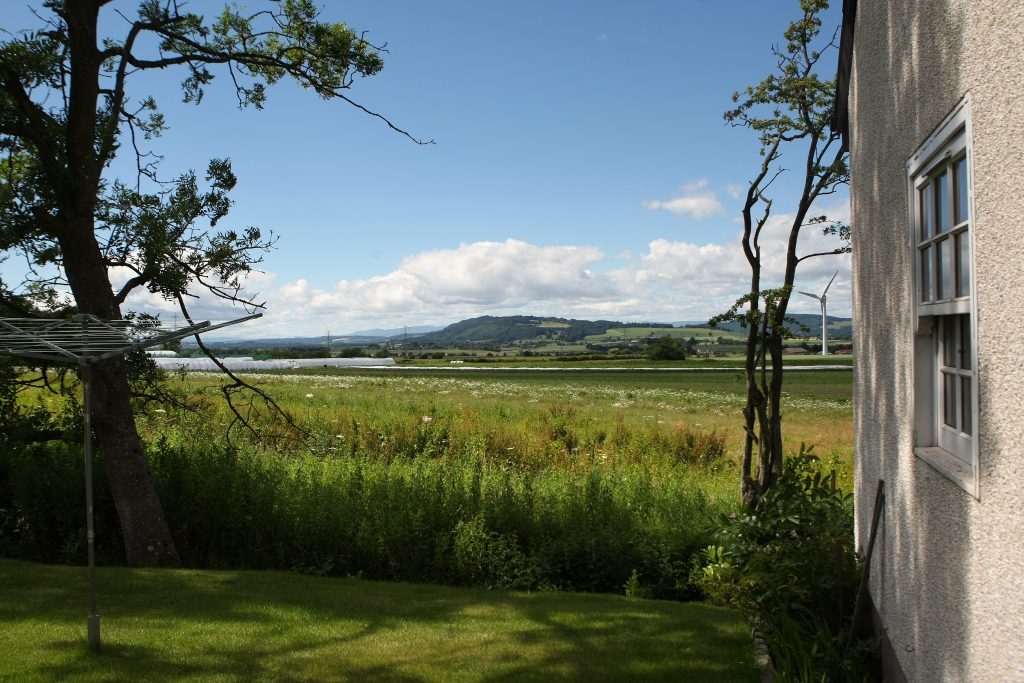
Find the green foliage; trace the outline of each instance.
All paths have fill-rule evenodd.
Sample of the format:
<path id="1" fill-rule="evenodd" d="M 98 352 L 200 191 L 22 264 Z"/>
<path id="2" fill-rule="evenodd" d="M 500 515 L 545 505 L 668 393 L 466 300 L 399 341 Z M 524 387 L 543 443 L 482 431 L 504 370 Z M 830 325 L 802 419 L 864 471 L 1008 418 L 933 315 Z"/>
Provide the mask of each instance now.
<path id="1" fill-rule="evenodd" d="M 160 155 L 143 146 L 168 128 L 153 98 L 137 91 L 138 74 L 152 70 L 181 70 L 183 101 L 199 103 L 218 69 L 229 76 L 240 106 L 263 107 L 268 87 L 287 77 L 324 98 L 347 102 L 412 138 L 385 118 L 355 103 L 346 94 L 356 78 L 374 75 L 382 68 L 381 50 L 345 24 L 320 21 L 318 7 L 309 0 L 279 0 L 249 14 L 230 3 L 213 22 L 185 9 L 188 3 L 143 0 L 136 14 L 105 2 L 46 0 L 35 13 L 38 31 L 5 31 L 0 44 L 0 261 L 11 251 L 24 257 L 28 291 L 35 288 L 52 301 L 73 292 L 78 310 L 112 320 L 125 314 L 120 309 L 132 292 L 144 288 L 178 305 L 188 320 L 187 302 L 198 289 L 251 310 L 263 305 L 241 290 L 241 280 L 273 244 L 258 228 L 219 229 L 231 205 L 228 194 L 236 182 L 228 161 L 215 159 L 208 163 L 203 190 L 191 170 L 170 183 L 157 176 Z M 129 559 L 135 564 L 176 564 L 178 559 L 160 511 L 159 497 L 145 476 L 138 436 L 133 428 L 128 384 L 116 358 L 97 364 L 94 374 L 106 409 L 97 415 L 97 443 L 123 456 L 109 461 L 108 478 L 119 501 Z M 127 183 L 110 176 L 122 151 L 133 157 L 135 177 Z M 248 410 L 267 396 L 252 397 L 252 388 L 236 380 L 223 391 L 228 401 L 249 393 Z M 114 270 L 128 271 L 127 280 L 115 291 L 109 277 Z M 7 299 L 0 285 L 0 304 Z M 109 36 L 97 46 L 97 35 Z"/>
<path id="2" fill-rule="evenodd" d="M 236 449 L 222 445 L 229 412 L 216 402 L 217 377 L 196 374 L 168 382 L 194 400 L 198 412 L 143 405 L 137 421 L 147 441 L 147 457 L 182 559 L 190 566 L 293 569 L 308 574 L 352 575 L 466 585 L 571 588 L 620 594 L 635 570 L 637 595 L 684 598 L 694 594 L 688 580 L 691 558 L 714 540 L 708 529 L 721 513 L 735 506 L 726 439 L 709 429 L 740 401 L 725 384 L 738 382 L 731 374 L 695 373 L 682 379 L 661 373 L 500 374 L 484 378 L 453 372 L 398 376 L 349 371 L 311 376 L 285 374 L 249 376 L 287 405 L 307 437 L 272 450 L 239 435 Z M 80 432 L 67 444 L 54 442 L 0 452 L 0 554 L 53 561 L 82 561 L 82 469 Z M 824 424 L 832 425 L 848 412 L 849 375 L 838 373 L 800 373 L 791 398 L 801 418 L 825 410 Z M 113 506 L 103 477 L 97 477 L 98 544 L 103 562 L 124 561 Z M 58 400 L 41 392 L 21 396 L 26 405 Z"/>
<path id="3" fill-rule="evenodd" d="M 760 304 L 755 307 L 750 305 L 756 297 L 750 293 L 740 296 L 727 311 L 711 318 L 708 322 L 709 327 L 716 330 L 720 327 L 727 329 L 730 323 L 744 330 L 751 327 L 759 330 L 757 338 L 758 356 L 763 361 L 765 356 L 760 350 L 770 337 L 777 336 L 781 339 L 792 339 L 799 333 L 808 331 L 806 325 L 795 318 L 786 315 L 780 308 L 780 302 L 788 299 L 792 292 L 792 286 L 771 289 L 762 289 L 756 294 Z"/>
<path id="4" fill-rule="evenodd" d="M 663 336 L 656 339 L 648 345 L 645 351 L 646 357 L 650 360 L 686 360 L 686 349 L 681 341 L 667 336 Z"/>
<path id="5" fill-rule="evenodd" d="M 758 83 L 734 94 L 732 98 L 736 106 L 724 113 L 724 118 L 727 122 L 746 126 L 760 133 L 767 147 L 781 134 L 791 139 L 828 128 L 834 106 L 834 81 L 821 79 L 814 68 L 821 57 L 821 51 L 814 45 L 822 29 L 821 13 L 829 8 L 829 0 L 800 0 L 801 17 L 789 24 L 784 34 L 785 48 L 774 48 L 778 69 Z"/>
<path id="6" fill-rule="evenodd" d="M 0 47 L 0 250 L 19 251 L 34 267 L 63 263 L 71 246 L 99 242 L 95 253 L 72 255 L 90 264 L 90 277 L 105 277 L 98 265 L 127 269 L 132 275 L 115 299 L 118 306 L 133 289 L 144 287 L 171 300 L 190 295 L 189 286 L 204 287 L 216 296 L 238 300 L 238 282 L 274 243 L 257 228 L 213 231 L 232 205 L 227 195 L 236 183 L 228 160 L 210 160 L 205 176 L 208 189 L 201 188 L 192 170 L 170 182 L 156 175 L 160 155 L 140 146 L 166 132 L 168 126 L 153 97 L 133 91 L 136 75 L 147 70 L 181 68 L 183 101 L 198 104 L 219 70 L 229 75 L 240 106 L 263 107 L 268 87 L 287 77 L 325 99 L 339 99 L 375 116 L 400 133 L 412 137 L 383 117 L 353 102 L 347 94 L 357 78 L 375 75 L 383 68 L 382 50 L 346 24 L 321 21 L 319 8 L 308 0 L 285 0 L 248 13 L 231 4 L 212 20 L 186 9 L 185 4 L 145 0 L 134 17 L 122 10 L 77 11 L 58 0 L 44 3 L 38 15 L 43 30 L 7 33 Z M 114 158 L 126 151 L 135 157 L 136 176 L 128 182 L 105 177 Z M 117 12 L 125 30 L 95 46 L 96 25 L 109 23 L 106 11 Z M 38 276 L 35 285 L 53 293 L 65 282 Z M 103 309 L 112 316 L 108 301 L 77 301 L 82 310 Z M 69 91 L 69 72 L 80 86 L 72 98 Z"/>
<path id="7" fill-rule="evenodd" d="M 626 597 L 644 599 L 650 597 L 650 591 L 641 584 L 640 580 L 640 576 L 635 568 L 631 573 L 628 579 L 624 585 L 624 590 Z"/>
<path id="8" fill-rule="evenodd" d="M 515 534 L 500 534 L 487 528 L 485 519 L 479 515 L 470 520 L 458 522 L 454 531 L 453 556 L 453 576 L 461 583 L 489 588 L 524 589 L 544 587 L 546 582 L 545 574 L 536 557 L 528 557 L 519 547 Z"/>
<path id="9" fill-rule="evenodd" d="M 148 459 L 179 553 L 188 567 L 294 569 L 309 573 L 522 589 L 554 588 L 618 593 L 633 571 L 639 572 L 651 597 L 684 597 L 690 593 L 687 571 L 693 554 L 712 540 L 705 530 L 723 507 L 704 496 L 687 468 L 669 464 L 593 466 L 571 471 L 555 467 L 533 472 L 464 455 L 388 459 L 358 452 L 328 458 L 217 446 L 208 437 L 190 441 L 159 440 L 149 448 Z M 0 453 L 0 554 L 52 561 L 81 561 L 84 547 L 75 546 L 82 524 L 81 449 L 70 445 L 54 444 Z M 119 561 L 119 546 L 109 533 L 116 525 L 112 501 L 101 485 L 97 495 L 98 528 L 102 530 L 101 557 Z M 380 443 L 378 435 L 363 435 Z"/>
<path id="10" fill-rule="evenodd" d="M 58 441 L 28 444 L 9 441 L 0 448 L 0 555 L 56 562 L 83 562 L 85 557 L 84 513 L 85 503 L 82 446 Z M 110 500 L 104 477 L 95 477 L 95 494 L 100 503 L 96 508 L 97 554 L 103 560 L 121 559 L 123 552 L 116 513 Z M 95 460 L 94 467 L 98 472 L 102 462 Z"/>
<path id="11" fill-rule="evenodd" d="M 736 607 L 761 626 L 781 680 L 828 681 L 859 680 L 864 674 L 861 650 L 845 653 L 845 639 L 849 629 L 859 576 L 858 563 L 854 549 L 852 496 L 834 487 L 831 477 L 823 475 L 818 459 L 802 448 L 800 454 L 788 457 L 776 486 L 761 497 L 754 511 L 730 514 L 722 519 L 715 544 L 707 547 L 691 576 L 711 602 Z"/>
<path id="12" fill-rule="evenodd" d="M 149 194 L 128 187 L 116 180 L 110 193 L 100 199 L 96 218 L 99 229 L 107 234 L 105 256 L 108 261 L 130 270 L 137 279 L 129 281 L 132 286 L 144 286 L 150 291 L 172 300 L 179 294 L 188 294 L 193 283 L 217 283 L 221 294 L 237 294 L 241 288 L 240 281 L 275 243 L 273 237 L 264 237 L 260 229 L 252 226 L 240 231 L 233 230 L 211 231 L 228 213 L 232 204 L 228 194 L 237 183 L 229 161 L 213 159 L 209 163 L 205 179 L 209 186 L 206 190 L 201 188 L 194 172 L 188 171 L 170 185 L 171 189 Z"/>

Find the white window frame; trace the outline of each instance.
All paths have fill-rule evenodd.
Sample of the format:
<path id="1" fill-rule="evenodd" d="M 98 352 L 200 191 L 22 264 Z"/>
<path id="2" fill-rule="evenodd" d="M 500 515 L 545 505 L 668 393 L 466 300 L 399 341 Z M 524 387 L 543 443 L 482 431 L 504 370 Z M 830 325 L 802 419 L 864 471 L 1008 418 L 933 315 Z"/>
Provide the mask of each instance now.
<path id="1" fill-rule="evenodd" d="M 976 226 L 970 99 L 965 96 L 907 162 L 909 218 L 909 249 L 913 282 L 913 414 L 914 418 L 913 449 L 916 456 L 929 464 L 974 497 L 979 498 L 979 388 L 976 280 L 974 238 Z M 922 303 L 923 273 L 921 248 L 928 240 L 921 237 L 922 214 L 918 190 L 944 171 L 951 171 L 953 163 L 966 154 L 967 184 L 967 207 L 966 230 L 970 272 L 968 293 L 957 296 L 956 272 L 951 277 L 953 296 Z M 953 315 L 968 315 L 970 346 L 969 371 L 953 371 L 970 378 L 970 435 L 945 426 L 943 411 L 943 322 Z M 930 289 L 936 287 L 939 254 L 934 248 L 933 261 L 928 273 Z M 955 249 L 954 235 L 960 226 L 951 215 L 948 242 Z M 961 403 L 960 384 L 957 380 L 955 393 Z M 951 197 L 949 211 L 954 212 Z"/>

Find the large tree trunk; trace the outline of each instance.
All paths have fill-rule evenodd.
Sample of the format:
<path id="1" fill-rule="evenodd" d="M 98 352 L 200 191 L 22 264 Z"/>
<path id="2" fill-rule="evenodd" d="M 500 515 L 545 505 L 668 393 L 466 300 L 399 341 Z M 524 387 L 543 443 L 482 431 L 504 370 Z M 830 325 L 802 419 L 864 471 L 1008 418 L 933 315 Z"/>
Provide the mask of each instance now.
<path id="1" fill-rule="evenodd" d="M 124 540 L 127 562 L 134 566 L 180 566 L 180 560 L 163 513 L 162 506 L 141 447 L 129 401 L 125 364 L 120 358 L 95 366 L 92 376 L 94 427 L 97 445 L 103 457 L 104 468 L 117 511 Z"/>
<path id="2" fill-rule="evenodd" d="M 92 368 L 93 422 L 97 447 L 102 454 L 105 472 L 118 514 L 124 540 L 127 561 L 134 566 L 180 565 L 180 561 L 143 453 L 131 409 L 129 388 L 124 360 L 115 357 Z M 65 260 L 65 271 L 80 311 L 108 319 L 120 318 L 120 314 L 92 229 L 92 216 L 69 225 L 61 245 L 65 254 L 79 254 Z"/>
<path id="3" fill-rule="evenodd" d="M 121 318 L 95 233 L 94 217 L 102 168 L 96 149 L 99 90 L 99 58 L 97 44 L 98 4 L 89 0 L 69 0 L 65 5 L 69 31 L 69 46 L 72 53 L 66 137 L 66 177 L 62 187 L 55 188 L 61 199 L 59 214 L 61 249 L 65 274 L 80 311 L 106 319 Z M 180 561 L 143 453 L 131 409 L 126 370 L 122 359 L 112 359 L 96 366 L 92 371 L 93 419 L 97 444 L 102 455 L 109 486 L 119 516 L 128 563 L 137 566 L 180 565 Z"/>

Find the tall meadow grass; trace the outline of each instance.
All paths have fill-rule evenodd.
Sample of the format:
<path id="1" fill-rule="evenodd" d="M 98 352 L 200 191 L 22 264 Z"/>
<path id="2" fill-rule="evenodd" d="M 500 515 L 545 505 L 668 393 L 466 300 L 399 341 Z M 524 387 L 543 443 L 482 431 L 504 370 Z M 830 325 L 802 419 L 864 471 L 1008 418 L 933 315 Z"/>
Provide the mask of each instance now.
<path id="1" fill-rule="evenodd" d="M 181 556 L 187 566 L 291 569 L 302 572 L 478 586 L 623 592 L 625 586 L 658 597 L 686 598 L 694 592 L 688 578 L 692 558 L 712 541 L 714 521 L 736 505 L 735 477 L 726 437 L 700 425 L 732 414 L 738 398 L 730 394 L 652 386 L 362 375 L 305 377 L 278 375 L 253 377 L 290 411 L 296 425 L 286 440 L 268 441 L 234 430 L 230 443 L 223 437 L 233 417 L 217 399 L 217 377 L 193 375 L 172 382 L 197 410 L 143 407 L 137 417 L 150 466 Z M 32 445 L 8 444 L 0 448 L 0 554 L 52 561 L 81 562 L 84 552 L 81 447 L 73 443 L 51 442 Z M 116 513 L 102 479 L 98 476 L 96 513 L 100 559 L 111 563 L 123 561 Z M 838 414 L 844 409 L 824 399 L 800 409 Z M 253 425 L 261 432 L 280 431 L 281 425 L 257 417 Z"/>

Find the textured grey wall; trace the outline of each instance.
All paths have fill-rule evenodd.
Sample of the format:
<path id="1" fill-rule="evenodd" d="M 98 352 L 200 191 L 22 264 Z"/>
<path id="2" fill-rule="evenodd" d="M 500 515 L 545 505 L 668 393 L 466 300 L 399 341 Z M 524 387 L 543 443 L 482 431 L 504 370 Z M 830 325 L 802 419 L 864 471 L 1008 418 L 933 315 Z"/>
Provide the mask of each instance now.
<path id="1" fill-rule="evenodd" d="M 859 0 L 850 102 L 851 123 L 854 314 L 857 331 L 855 410 L 859 544 L 866 543 L 877 480 L 886 479 L 887 501 L 872 571 L 872 596 L 904 673 L 912 681 L 1024 681 L 1024 362 L 1024 0 Z M 979 499 L 974 498 L 912 453 L 912 334 L 906 162 L 949 112 L 967 94 L 971 97 L 974 186 L 973 200 L 980 407 Z"/>

